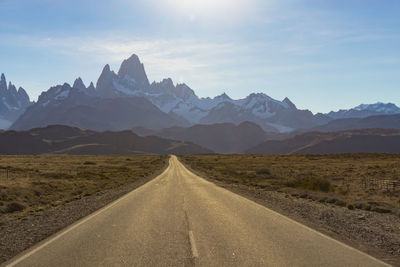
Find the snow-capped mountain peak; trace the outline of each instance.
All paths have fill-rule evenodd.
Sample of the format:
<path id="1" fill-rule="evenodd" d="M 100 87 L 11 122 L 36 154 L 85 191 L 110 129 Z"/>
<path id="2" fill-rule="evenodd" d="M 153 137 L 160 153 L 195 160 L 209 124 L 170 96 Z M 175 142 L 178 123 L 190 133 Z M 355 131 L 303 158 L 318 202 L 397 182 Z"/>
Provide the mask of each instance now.
<path id="1" fill-rule="evenodd" d="M 199 98 L 191 88 L 185 84 L 177 84 L 176 86 L 171 78 L 166 78 L 159 82 L 148 83 L 148 79 L 143 65 L 135 54 L 130 57 L 123 61 L 117 75 L 112 71 L 109 65 L 105 66 L 97 82 L 96 91 L 97 95 L 104 98 L 112 97 L 135 96 L 145 97 L 162 111 L 175 117 L 183 118 L 189 123 L 194 124 L 206 121 L 205 117 L 213 110 L 212 114 L 216 114 L 216 110 L 226 109 L 245 114 L 236 122 L 239 123 L 245 118 L 263 124 L 264 129 L 280 129 L 275 126 L 270 126 L 278 120 L 276 117 L 283 112 L 298 112 L 296 106 L 288 99 L 281 101 L 276 100 L 263 93 L 254 93 L 242 99 L 234 100 L 225 93 L 213 98 Z M 224 122 L 222 115 L 219 120 L 215 118 L 209 121 Z M 266 122 L 271 119 L 274 122 Z M 230 118 L 228 121 L 233 122 Z"/>
<path id="2" fill-rule="evenodd" d="M 313 124 L 313 116 L 311 112 L 298 110 L 292 102 L 288 99 L 280 101 L 274 99 L 264 93 L 255 93 L 241 99 L 233 99 L 225 93 L 213 98 L 199 98 L 187 84 L 175 84 L 171 78 L 149 84 L 145 69 L 138 56 L 134 54 L 121 63 L 118 73 L 113 72 L 109 65 L 105 65 L 97 81 L 96 87 L 91 83 L 87 89 L 81 78 L 77 78 L 72 87 L 66 84 L 51 88 L 40 96 L 37 104 L 38 109 L 43 108 L 43 112 L 59 106 L 69 107 L 88 101 L 91 97 L 100 98 L 94 101 L 118 102 L 122 97 L 128 101 L 134 97 L 144 98 L 167 116 L 174 119 L 170 121 L 178 121 L 183 124 L 216 123 L 231 122 L 237 124 L 247 121 L 255 122 L 265 130 L 272 131 L 280 131 Z M 108 97 L 114 99 L 109 101 Z"/>
<path id="3" fill-rule="evenodd" d="M 10 82 L 7 84 L 6 78 L 4 74 L 2 74 L 0 80 L 0 129 L 7 129 L 12 123 L 16 119 L 25 111 L 27 107 L 31 105 L 29 98 L 25 90 L 21 87 L 17 90 L 15 85 Z"/>
<path id="4" fill-rule="evenodd" d="M 230 101 L 232 100 L 225 92 L 223 93 L 222 94 L 215 97 L 215 99 L 226 101 Z"/>
<path id="5" fill-rule="evenodd" d="M 381 113 L 390 114 L 400 113 L 400 108 L 395 105 L 396 104 L 391 103 L 387 103 L 377 102 L 378 103 L 370 104 L 362 104 L 354 108 L 354 110 L 363 111 L 363 110 L 374 111 Z"/>
<path id="6" fill-rule="evenodd" d="M 145 71 L 144 66 L 140 61 L 138 56 L 134 54 L 132 56 L 127 59 L 123 61 L 118 72 L 118 75 L 120 79 L 125 79 L 129 81 L 135 88 L 136 89 L 140 90 L 141 89 L 147 89 L 150 85 Z"/>
<path id="7" fill-rule="evenodd" d="M 379 115 L 383 115 L 400 114 L 400 108 L 392 103 L 386 103 L 378 102 L 373 104 L 362 104 L 350 109 L 346 110 L 341 110 L 334 112 L 333 111 L 327 114 L 330 117 L 334 119 L 347 118 L 362 118 L 370 116 Z"/>
<path id="8" fill-rule="evenodd" d="M 293 102 L 287 97 L 285 97 L 285 98 L 282 102 L 287 104 L 288 107 L 292 109 L 297 109 L 297 108 Z"/>

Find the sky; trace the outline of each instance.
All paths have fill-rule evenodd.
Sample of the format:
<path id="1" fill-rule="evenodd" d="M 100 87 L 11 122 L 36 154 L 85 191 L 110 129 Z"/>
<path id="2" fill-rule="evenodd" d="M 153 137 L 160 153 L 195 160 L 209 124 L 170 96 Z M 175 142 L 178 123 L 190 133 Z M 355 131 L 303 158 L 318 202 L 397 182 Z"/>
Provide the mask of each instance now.
<path id="1" fill-rule="evenodd" d="M 201 97 L 214 96 L 226 93 L 235 99 L 242 98 L 253 92 L 261 92 L 281 101 L 287 96 L 300 108 L 310 110 L 315 113 L 354 107 L 362 103 L 391 102 L 400 106 L 400 1 L 395 0 L 67 0 L 0 0 L 0 71 L 17 86 L 23 86 L 34 101 L 44 91 L 57 84 L 71 83 L 80 76 L 87 86 L 91 81 L 96 82 L 105 63 L 117 72 L 121 61 L 135 52 L 143 62 L 150 81 L 157 81 L 170 77 L 177 83 L 186 83 Z"/>

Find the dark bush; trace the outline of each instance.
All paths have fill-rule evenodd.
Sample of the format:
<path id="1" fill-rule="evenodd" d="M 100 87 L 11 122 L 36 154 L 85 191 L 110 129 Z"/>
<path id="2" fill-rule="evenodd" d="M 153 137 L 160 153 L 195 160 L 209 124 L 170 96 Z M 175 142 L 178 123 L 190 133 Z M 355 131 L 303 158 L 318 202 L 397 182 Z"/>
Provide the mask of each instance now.
<path id="1" fill-rule="evenodd" d="M 335 205 L 339 206 L 344 207 L 346 206 L 346 202 L 342 200 L 336 200 Z"/>
<path id="2" fill-rule="evenodd" d="M 308 196 L 308 194 L 307 193 L 303 193 L 298 196 L 301 198 L 307 198 Z"/>
<path id="3" fill-rule="evenodd" d="M 271 172 L 267 169 L 258 169 L 260 170 L 256 170 L 256 174 L 259 175 L 271 175 Z"/>
<path id="4" fill-rule="evenodd" d="M 96 163 L 91 161 L 86 161 L 82 164 L 87 165 L 96 165 Z"/>
<path id="5" fill-rule="evenodd" d="M 391 213 L 392 211 L 391 209 L 383 207 L 375 207 L 370 210 L 376 212 L 381 213 Z"/>
<path id="6" fill-rule="evenodd" d="M 79 172 L 76 174 L 76 178 L 77 177 L 85 179 L 108 179 L 110 178 L 101 173 L 89 172 Z M 125 169 L 129 170 L 129 169 L 122 167 L 118 169 L 123 169 L 125 172 Z"/>
<path id="7" fill-rule="evenodd" d="M 71 175 L 66 173 L 58 172 L 55 172 L 51 173 L 44 173 L 40 176 L 47 178 L 56 179 L 70 179 L 75 178 Z"/>
<path id="8" fill-rule="evenodd" d="M 319 191 L 328 192 L 331 190 L 332 186 L 329 180 L 322 178 L 295 178 L 297 179 L 293 179 L 286 182 L 286 186 L 290 187 L 308 189 L 308 190 Z"/>
<path id="9" fill-rule="evenodd" d="M 335 203 L 337 200 L 336 198 L 332 197 L 328 198 L 327 198 L 325 202 L 331 204 Z"/>
<path id="10" fill-rule="evenodd" d="M 7 205 L 5 209 L 5 212 L 8 213 L 10 213 L 24 210 L 25 208 L 22 204 L 15 202 L 14 202 L 7 204 Z"/>

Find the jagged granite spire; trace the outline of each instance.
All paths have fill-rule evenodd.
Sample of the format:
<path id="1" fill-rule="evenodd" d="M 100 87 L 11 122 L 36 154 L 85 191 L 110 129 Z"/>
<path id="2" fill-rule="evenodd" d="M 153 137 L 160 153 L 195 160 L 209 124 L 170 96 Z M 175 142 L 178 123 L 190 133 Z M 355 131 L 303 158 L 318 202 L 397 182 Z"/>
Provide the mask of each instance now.
<path id="1" fill-rule="evenodd" d="M 8 92 L 13 95 L 17 95 L 17 90 L 14 84 L 13 85 L 11 81 L 10 80 L 8 87 Z"/>
<path id="2" fill-rule="evenodd" d="M 22 87 L 19 87 L 17 94 L 18 94 L 18 97 L 21 102 L 22 106 L 29 106 L 31 104 L 29 96 L 26 92 Z"/>
<path id="3" fill-rule="evenodd" d="M 97 91 L 100 97 L 112 97 L 116 96 L 117 93 L 114 84 L 114 82 L 118 77 L 114 72 L 110 70 L 110 65 L 106 64 L 103 69 L 101 74 L 98 80 L 96 85 Z"/>
<path id="4" fill-rule="evenodd" d="M 6 79 L 4 73 L 2 73 L 0 81 L 0 95 L 2 96 L 7 90 L 7 84 Z"/>
<path id="5" fill-rule="evenodd" d="M 140 61 L 138 56 L 134 54 L 132 56 L 127 59 L 123 61 L 118 72 L 118 75 L 120 79 L 126 79 L 133 83 L 137 89 L 145 90 L 150 86 L 149 82 L 145 71 L 144 66 Z"/>
<path id="6" fill-rule="evenodd" d="M 190 87 L 183 83 L 184 84 L 177 84 L 173 90 L 173 93 L 178 97 L 185 100 L 192 98 L 192 97 L 195 98 L 197 97 L 195 93 Z"/>
<path id="7" fill-rule="evenodd" d="M 29 97 L 23 88 L 16 89 L 15 85 L 10 82 L 7 84 L 6 79 L 4 74 L 2 74 L 0 80 L 0 117 L 1 121 L 0 125 L 0 129 L 8 129 L 13 122 L 23 113 L 25 112 L 26 108 L 32 104 L 29 99 Z"/>
<path id="8" fill-rule="evenodd" d="M 96 91 L 94 90 L 96 90 L 94 85 L 92 81 L 87 89 L 90 90 Z"/>
<path id="9" fill-rule="evenodd" d="M 83 91 L 86 90 L 86 87 L 83 82 L 81 78 L 79 77 L 74 81 L 73 88 L 75 88 L 79 89 Z"/>

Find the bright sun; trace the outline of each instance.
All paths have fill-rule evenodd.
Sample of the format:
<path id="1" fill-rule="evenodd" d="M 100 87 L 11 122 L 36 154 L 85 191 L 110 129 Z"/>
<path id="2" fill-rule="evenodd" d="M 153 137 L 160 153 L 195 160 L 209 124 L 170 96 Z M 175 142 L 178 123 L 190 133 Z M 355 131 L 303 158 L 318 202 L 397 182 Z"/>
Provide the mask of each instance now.
<path id="1" fill-rule="evenodd" d="M 168 0 L 170 7 L 186 16 L 191 17 L 198 17 L 204 19 L 223 19 L 221 20 L 229 19 L 231 20 L 237 17 L 244 15 L 251 5 L 254 0 Z"/>

